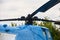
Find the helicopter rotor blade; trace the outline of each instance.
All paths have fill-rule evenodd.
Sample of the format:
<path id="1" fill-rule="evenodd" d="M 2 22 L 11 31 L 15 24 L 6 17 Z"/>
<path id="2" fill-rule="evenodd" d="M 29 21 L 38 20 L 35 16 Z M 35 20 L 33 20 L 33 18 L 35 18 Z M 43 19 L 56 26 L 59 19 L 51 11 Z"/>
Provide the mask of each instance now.
<path id="1" fill-rule="evenodd" d="M 1 19 L 0 21 L 22 21 L 29 20 L 29 19 L 24 18 L 26 19 L 22 18 L 15 18 L 11 19 Z M 37 18 L 33 18 L 30 20 L 34 21 L 34 20 L 37 21 L 43 21 L 52 22 L 56 22 L 58 21 L 48 20 Z"/>
<path id="2" fill-rule="evenodd" d="M 58 21 L 51 20 L 41 19 L 34 19 L 32 20 L 41 21 L 52 22 L 60 22 Z"/>
<path id="3" fill-rule="evenodd" d="M 31 18 L 32 17 L 39 12 L 44 12 L 51 8 L 60 2 L 60 0 L 51 0 L 49 1 L 39 8 L 31 14 Z"/>
<path id="4" fill-rule="evenodd" d="M 18 20 L 24 21 L 26 19 L 19 18 L 15 18 L 13 19 L 4 19 L 0 20 L 1 21 L 20 21 Z"/>
<path id="5" fill-rule="evenodd" d="M 33 18 L 30 20 L 35 21 L 41 21 L 50 22 L 54 22 L 55 24 L 59 24 L 60 26 L 60 21 L 56 21 L 50 20 L 42 19 L 36 18 L 38 19 Z M 29 19 L 20 18 L 16 18 L 14 19 L 4 19 L 0 20 L 0 22 L 5 21 L 25 21 Z"/>
<path id="6" fill-rule="evenodd" d="M 36 19 L 32 19 L 32 20 L 39 21 L 51 22 L 55 22 L 53 23 L 56 24 L 60 25 L 60 21 L 49 20 L 43 19 L 38 19 L 40 18 Z"/>

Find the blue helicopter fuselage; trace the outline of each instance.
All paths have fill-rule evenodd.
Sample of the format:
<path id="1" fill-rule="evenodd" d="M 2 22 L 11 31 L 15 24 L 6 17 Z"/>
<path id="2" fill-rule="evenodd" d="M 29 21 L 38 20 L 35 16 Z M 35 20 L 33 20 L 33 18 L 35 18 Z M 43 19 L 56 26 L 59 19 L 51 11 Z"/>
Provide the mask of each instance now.
<path id="1" fill-rule="evenodd" d="M 15 34 L 16 36 L 15 40 L 52 40 L 52 38 L 49 32 L 48 28 L 44 28 L 40 26 L 28 25 L 24 25 L 16 27 L 13 27 L 5 25 L 0 25 L 0 32 L 2 33 Z"/>

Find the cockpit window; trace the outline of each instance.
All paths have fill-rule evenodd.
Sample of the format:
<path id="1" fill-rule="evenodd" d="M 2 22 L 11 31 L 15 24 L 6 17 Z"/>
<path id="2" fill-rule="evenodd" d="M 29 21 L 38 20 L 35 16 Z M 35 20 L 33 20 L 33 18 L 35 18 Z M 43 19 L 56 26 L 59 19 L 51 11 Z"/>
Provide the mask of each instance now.
<path id="1" fill-rule="evenodd" d="M 51 36 L 50 32 L 47 32 L 48 38 L 50 40 L 51 40 Z"/>
<path id="2" fill-rule="evenodd" d="M 47 31 L 43 30 L 43 36 L 46 37 L 46 32 Z"/>
<path id="3" fill-rule="evenodd" d="M 53 39 L 52 38 L 50 32 L 46 30 L 42 29 L 43 33 L 43 36 L 49 40 Z"/>

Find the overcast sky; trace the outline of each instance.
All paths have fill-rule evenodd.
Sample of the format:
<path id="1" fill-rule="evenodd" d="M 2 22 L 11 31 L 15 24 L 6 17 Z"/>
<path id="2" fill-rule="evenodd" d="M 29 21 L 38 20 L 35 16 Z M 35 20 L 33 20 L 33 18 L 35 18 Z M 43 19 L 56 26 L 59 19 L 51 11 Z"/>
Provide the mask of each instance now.
<path id="1" fill-rule="evenodd" d="M 27 14 L 31 14 L 32 13 L 37 9 L 48 1 L 50 0 L 0 0 L 0 19 L 9 18 L 14 18 L 18 17 L 16 18 L 23 16 L 27 16 Z M 39 18 L 43 18 L 47 16 L 49 18 L 55 20 L 60 20 L 60 16 L 59 18 L 60 14 L 60 8 L 59 10 L 60 6 L 60 3 L 58 4 L 44 13 L 39 12 L 38 14 L 37 14 Z"/>

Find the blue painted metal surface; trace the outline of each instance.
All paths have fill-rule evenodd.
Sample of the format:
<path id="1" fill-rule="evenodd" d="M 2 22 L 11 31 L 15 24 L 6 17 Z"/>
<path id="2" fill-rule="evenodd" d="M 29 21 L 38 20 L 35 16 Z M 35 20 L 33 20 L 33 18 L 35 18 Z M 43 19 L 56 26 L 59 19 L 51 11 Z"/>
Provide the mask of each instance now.
<path id="1" fill-rule="evenodd" d="M 27 25 L 24 25 L 16 27 L 12 27 L 5 25 L 0 25 L 0 32 L 2 33 L 15 34 L 16 36 L 15 40 L 48 40 L 47 32 L 48 32 L 49 32 L 47 28 L 43 28 L 40 26 Z M 43 32 L 46 32 L 45 36 L 43 33 Z M 51 38 L 50 38 L 51 40 L 53 39 Z M 45 31 L 43 31 L 44 29 Z M 46 37 L 47 35 L 47 39 Z M 46 30 L 47 30 L 47 31 L 46 31 Z"/>

